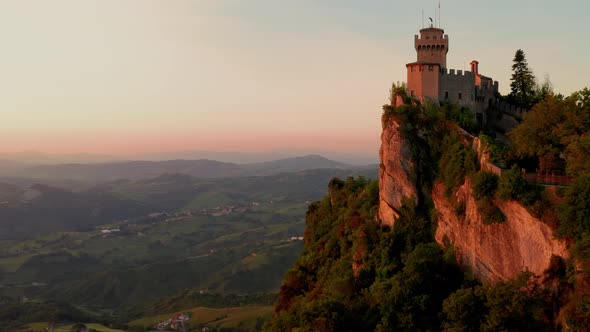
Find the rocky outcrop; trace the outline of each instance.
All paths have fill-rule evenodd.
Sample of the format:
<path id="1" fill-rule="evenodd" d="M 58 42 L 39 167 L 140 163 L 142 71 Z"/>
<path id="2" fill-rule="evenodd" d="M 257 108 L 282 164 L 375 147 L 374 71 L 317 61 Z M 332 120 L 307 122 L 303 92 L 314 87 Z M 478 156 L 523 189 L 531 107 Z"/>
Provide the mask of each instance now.
<path id="1" fill-rule="evenodd" d="M 379 153 L 381 162 L 379 173 L 379 191 L 380 195 L 379 208 L 379 217 L 382 222 L 390 226 L 394 223 L 395 219 L 399 217 L 398 212 L 403 197 L 418 198 L 416 164 L 412 157 L 412 153 L 410 143 L 403 138 L 399 124 L 391 119 L 389 120 L 384 117 L 382 124 L 383 129 L 381 137 L 382 142 Z"/>
<path id="2" fill-rule="evenodd" d="M 540 275 L 548 266 L 553 255 L 564 257 L 568 255 L 566 242 L 554 238 L 552 229 L 529 213 L 519 202 L 495 202 L 506 217 L 505 223 L 487 225 L 483 223 L 472 194 L 470 182 L 466 181 L 458 190 L 455 197 L 448 199 L 444 196 L 444 186 L 436 183 L 431 193 L 420 193 L 419 177 L 417 163 L 413 158 L 410 142 L 404 139 L 399 123 L 393 119 L 383 120 L 382 144 L 380 150 L 381 165 L 379 173 L 379 187 L 380 191 L 379 216 L 382 223 L 391 226 L 399 216 L 398 212 L 404 196 L 415 199 L 418 203 L 419 197 L 430 196 L 438 212 L 438 223 L 435 238 L 440 245 L 453 245 L 459 262 L 464 266 L 470 268 L 479 279 L 492 281 L 511 279 L 526 270 Z M 489 155 L 485 153 L 486 149 L 477 138 L 469 137 L 467 133 L 465 144 L 470 145 L 478 152 L 482 168 L 498 173 L 488 161 Z M 465 213 L 457 216 L 456 202 L 465 207 Z"/>
<path id="3" fill-rule="evenodd" d="M 527 271 L 537 274 L 542 274 L 548 267 L 552 256 L 567 257 L 568 253 L 566 243 L 555 239 L 551 228 L 533 216 L 521 205 L 515 201 L 501 202 L 495 202 L 506 217 L 506 221 L 502 223 L 486 225 L 482 222 L 482 217 L 477 209 L 476 202 L 472 195 L 470 181 L 466 182 L 458 191 L 454 199 L 465 204 L 465 216 L 457 216 L 455 204 L 444 196 L 444 187 L 440 184 L 435 185 L 432 197 L 438 213 L 438 222 L 435 238 L 440 245 L 453 245 L 460 264 L 471 269 L 479 279 L 493 281 L 513 278 L 523 271 Z"/>

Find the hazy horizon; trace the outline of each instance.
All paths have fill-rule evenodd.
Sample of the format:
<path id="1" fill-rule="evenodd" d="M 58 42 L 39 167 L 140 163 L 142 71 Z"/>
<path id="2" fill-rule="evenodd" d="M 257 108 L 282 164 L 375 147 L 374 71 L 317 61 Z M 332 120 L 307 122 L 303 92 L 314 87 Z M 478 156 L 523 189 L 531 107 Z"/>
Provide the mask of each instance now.
<path id="1" fill-rule="evenodd" d="M 10 153 L 0 153 L 0 162 L 15 162 L 34 165 L 49 164 L 68 164 L 73 163 L 85 164 L 136 161 L 158 161 L 181 160 L 194 160 L 205 159 L 231 163 L 243 164 L 265 162 L 294 158 L 318 156 L 331 160 L 357 166 L 379 163 L 378 153 L 369 151 L 361 153 L 342 151 L 318 150 L 302 150 L 285 148 L 262 152 L 224 151 L 191 150 L 177 151 L 167 151 L 148 153 L 110 154 L 78 153 L 71 153 L 55 154 L 38 151 L 22 151 Z"/>
<path id="2" fill-rule="evenodd" d="M 203 151 L 265 153 L 287 149 L 302 151 L 331 151 L 356 155 L 377 155 L 379 145 L 381 106 L 387 102 L 388 89 L 392 81 L 405 81 L 405 64 L 415 60 L 413 37 L 421 26 L 421 10 L 433 17 L 437 1 L 400 2 L 381 0 L 363 2 L 347 1 L 243 1 L 233 0 L 199 1 L 115 0 L 92 1 L 56 0 L 52 1 L 3 1 L 0 5 L 0 35 L 4 44 L 0 80 L 0 153 L 35 151 L 52 154 L 71 154 L 136 155 L 196 150 Z M 587 2 L 573 1 L 569 7 L 551 1 L 523 1 L 516 4 L 506 0 L 484 3 L 442 1 L 441 23 L 450 39 L 449 68 L 464 69 L 471 59 L 480 60 L 480 71 L 500 82 L 500 91 L 506 93 L 509 88 L 510 67 L 516 49 L 523 48 L 539 81 L 548 73 L 557 93 L 569 94 L 588 85 L 590 46 L 580 42 L 576 32 L 583 31 L 587 24 L 583 15 L 590 7 Z"/>

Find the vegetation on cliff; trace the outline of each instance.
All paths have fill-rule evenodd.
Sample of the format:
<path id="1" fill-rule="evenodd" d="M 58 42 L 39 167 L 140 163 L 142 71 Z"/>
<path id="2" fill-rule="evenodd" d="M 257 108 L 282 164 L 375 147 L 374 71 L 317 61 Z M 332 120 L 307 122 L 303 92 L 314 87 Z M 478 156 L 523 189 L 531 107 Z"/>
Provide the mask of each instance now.
<path id="1" fill-rule="evenodd" d="M 579 176 L 590 171 L 590 150 L 589 146 L 590 120 L 590 90 L 586 88 L 565 98 L 561 96 L 551 94 L 534 106 L 530 112 L 526 113 L 521 124 L 508 133 L 512 149 L 511 153 L 517 161 L 525 161 L 528 157 L 538 161 L 539 173 L 544 174 L 554 173 L 565 170 L 572 176 Z M 565 161 L 565 168 L 562 162 Z"/>
<path id="2" fill-rule="evenodd" d="M 267 331 L 372 331 L 409 330 L 482 331 L 543 329 L 550 303 L 548 294 L 535 283 L 535 279 L 528 273 L 513 281 L 483 285 L 461 272 L 456 263 L 452 245 L 445 251 L 434 242 L 434 219 L 429 210 L 417 206 L 414 200 L 407 199 L 402 206 L 400 216 L 392 228 L 382 226 L 374 217 L 378 202 L 377 182 L 350 178 L 345 181 L 334 179 L 330 184 L 330 193 L 322 201 L 313 203 L 308 210 L 305 248 L 302 255 L 285 277 L 275 308 L 275 316 L 266 326 Z"/>
<path id="3" fill-rule="evenodd" d="M 551 147 L 524 153 L 515 143 L 505 145 L 482 135 L 483 147 L 492 152 L 492 162 L 501 161 L 507 169 L 499 176 L 482 169 L 472 145 L 473 137 L 486 128 L 479 128 L 470 111 L 446 104 L 440 107 L 409 98 L 403 86 L 392 87 L 392 100 L 399 93 L 404 104 L 396 106 L 384 105 L 384 124 L 393 120 L 410 148 L 417 175 L 418 199 L 405 199 L 399 210 L 399 217 L 392 227 L 383 226 L 375 217 L 378 202 L 377 183 L 361 179 L 333 180 L 330 184 L 330 195 L 310 206 L 306 221 L 306 241 L 303 254 L 285 277 L 275 308 L 274 318 L 265 326 L 268 331 L 350 331 L 423 330 L 472 331 L 580 329 L 588 325 L 588 297 L 584 295 L 580 269 L 588 268 L 587 259 L 590 249 L 589 225 L 590 177 L 579 176 L 568 190 L 547 191 L 542 187 L 527 182 L 520 169 L 556 150 Z M 514 280 L 482 284 L 472 278 L 469 271 L 462 273 L 456 264 L 452 243 L 446 243 L 444 251 L 434 240 L 436 213 L 430 195 L 435 181 L 444 184 L 446 197 L 452 202 L 458 189 L 468 178 L 485 223 L 501 222 L 506 218 L 495 204 L 502 201 L 519 200 L 531 211 L 540 216 L 550 215 L 561 235 L 576 239 L 573 249 L 575 260 L 564 262 L 556 256 L 543 277 L 524 273 Z M 544 123 L 554 127 L 560 146 L 568 151 L 585 150 L 587 133 L 583 126 L 569 121 L 590 123 L 583 115 L 588 112 L 587 89 L 563 99 L 566 104 L 580 108 L 560 122 Z M 587 165 L 582 157 L 575 157 L 570 153 L 566 158 L 570 174 L 584 174 Z M 530 112 L 542 112 L 555 96 L 550 95 Z M 512 141 L 525 141 L 518 132 L 526 130 L 519 127 L 510 134 Z M 523 126 L 540 116 L 526 115 Z M 457 201 L 457 215 L 466 208 Z"/>
<path id="4" fill-rule="evenodd" d="M 509 194 L 501 194 L 500 197 L 508 197 L 521 201 L 538 215 L 553 213 L 553 224 L 559 236 L 579 241 L 590 236 L 590 143 L 590 90 L 586 88 L 567 97 L 550 94 L 543 100 L 538 103 L 525 115 L 522 123 L 508 133 L 511 149 L 506 153 L 513 162 L 521 167 L 532 167 L 536 167 L 540 175 L 566 174 L 572 177 L 571 184 L 566 190 L 556 191 L 557 199 L 551 199 L 545 190 L 523 189 L 523 182 L 513 170 L 505 176 L 511 177 L 510 183 L 514 186 Z M 581 259 L 590 259 L 590 255 L 576 256 Z"/>

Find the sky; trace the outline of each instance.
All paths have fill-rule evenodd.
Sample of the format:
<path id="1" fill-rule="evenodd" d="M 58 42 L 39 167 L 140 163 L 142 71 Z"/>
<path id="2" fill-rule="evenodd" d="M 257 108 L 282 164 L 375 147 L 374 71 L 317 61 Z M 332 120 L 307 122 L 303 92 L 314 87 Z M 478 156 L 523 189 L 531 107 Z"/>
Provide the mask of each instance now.
<path id="1" fill-rule="evenodd" d="M 300 151 L 326 150 L 377 154 L 381 129 L 380 116 L 392 82 L 406 80 L 405 64 L 414 61 L 413 37 L 421 26 L 421 11 L 434 18 L 437 1 L 351 0 L 0 0 L 0 153 L 29 150 L 50 153 L 92 153 L 117 155 L 187 150 L 260 152 L 290 149 Z M 567 94 L 590 85 L 590 46 L 588 42 L 590 1 L 502 0 L 486 1 L 442 0 L 440 25 L 450 37 L 448 68 L 466 69 L 472 59 L 480 61 L 480 72 L 499 81 L 502 94 L 509 91 L 510 68 L 515 51 L 522 47 L 536 76 L 541 80 L 548 74 L 556 92 Z"/>

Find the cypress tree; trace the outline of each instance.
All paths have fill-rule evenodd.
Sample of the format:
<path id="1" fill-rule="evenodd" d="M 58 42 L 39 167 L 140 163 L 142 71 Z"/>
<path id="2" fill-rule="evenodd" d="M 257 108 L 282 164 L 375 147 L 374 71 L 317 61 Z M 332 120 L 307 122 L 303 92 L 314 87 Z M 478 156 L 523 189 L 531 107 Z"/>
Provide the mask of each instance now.
<path id="1" fill-rule="evenodd" d="M 535 77 L 530 69 L 529 69 L 524 50 L 520 49 L 516 51 L 513 61 L 512 69 L 513 73 L 511 77 L 511 92 L 509 96 L 512 103 L 522 107 L 530 108 L 535 98 L 535 85 L 536 87 Z"/>

